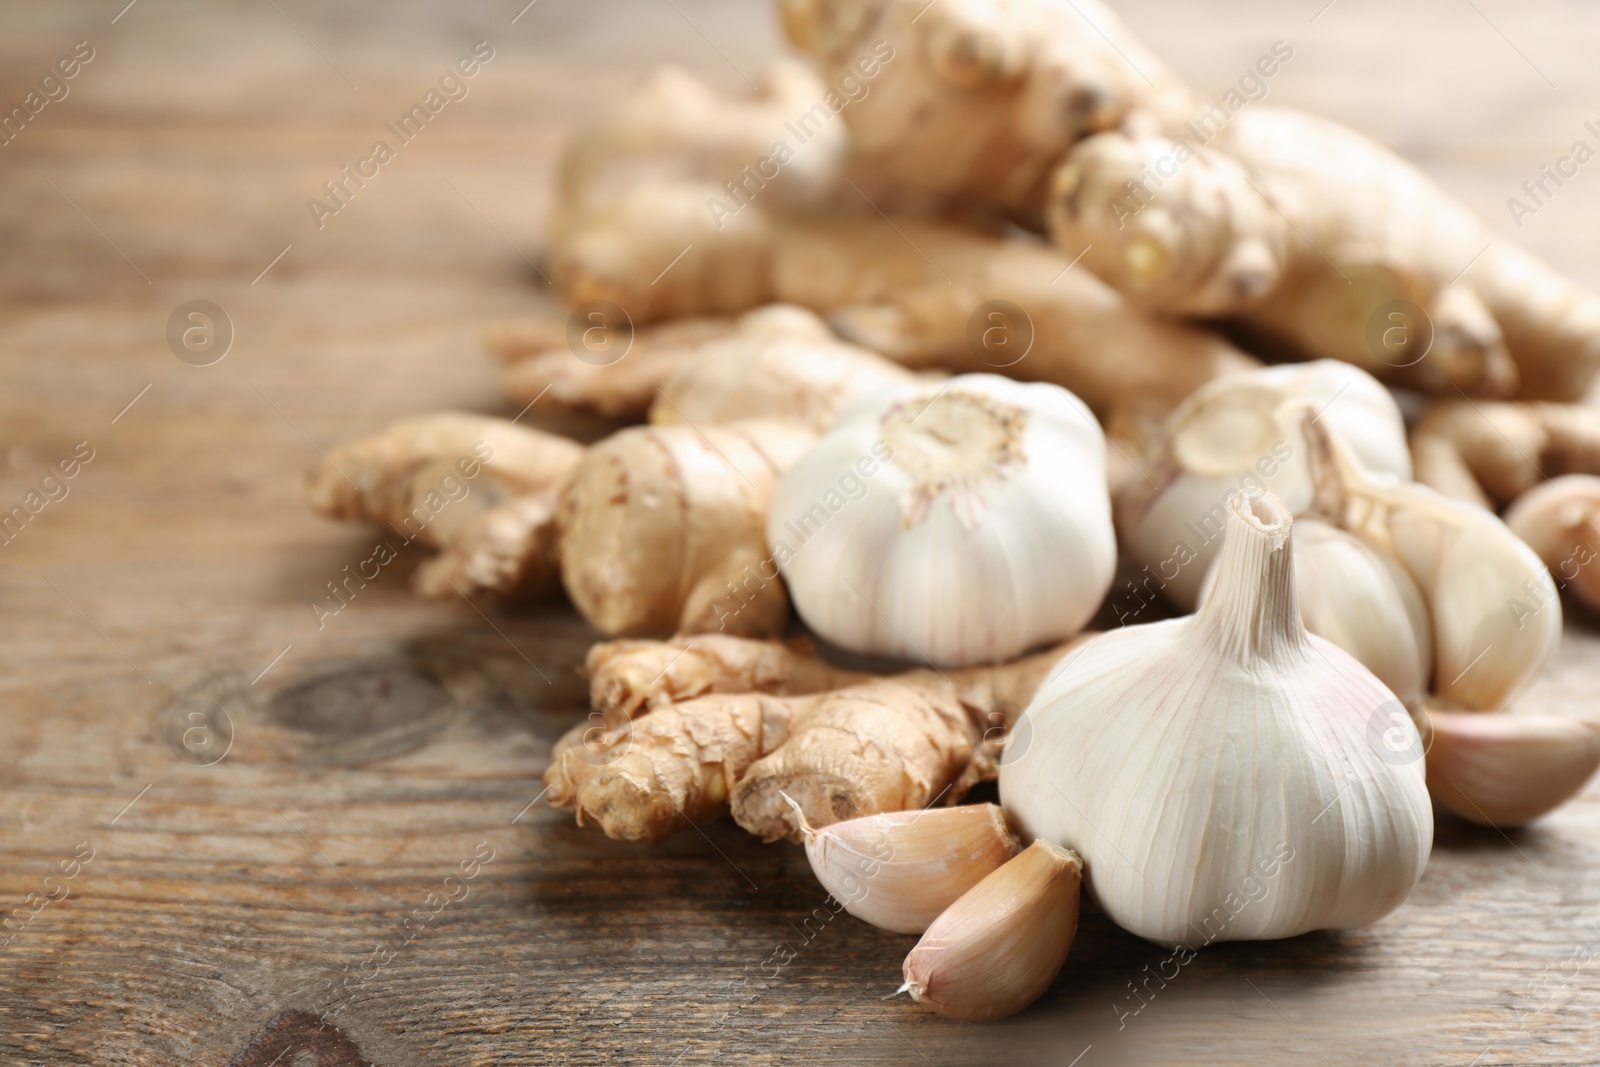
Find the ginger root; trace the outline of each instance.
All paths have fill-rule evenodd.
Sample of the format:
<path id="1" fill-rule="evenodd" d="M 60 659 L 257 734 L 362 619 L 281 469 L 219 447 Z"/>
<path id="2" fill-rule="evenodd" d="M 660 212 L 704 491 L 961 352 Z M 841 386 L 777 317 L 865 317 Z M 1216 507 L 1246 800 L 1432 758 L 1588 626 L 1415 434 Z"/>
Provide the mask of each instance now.
<path id="1" fill-rule="evenodd" d="M 872 673 L 838 667 L 819 657 L 808 638 L 784 642 L 703 633 L 659 640 L 620 640 L 595 644 L 586 657 L 585 672 L 591 678 L 591 705 L 609 725 L 616 726 L 660 706 L 713 693 L 759 692 L 774 695 L 802 695 L 860 684 L 875 677 Z M 920 684 L 944 683 L 973 715 L 984 716 L 1004 707 L 1005 721 L 989 721 L 987 725 L 1005 727 L 1016 710 L 1027 704 L 1045 675 L 1064 654 L 1089 636 L 1085 633 L 1060 646 L 998 666 L 978 666 L 942 672 L 929 671 L 896 676 Z"/>
<path id="2" fill-rule="evenodd" d="M 590 447 L 490 417 L 442 414 L 402 420 L 379 434 L 343 445 L 308 479 L 307 496 L 314 511 L 337 519 L 388 522 L 403 536 L 443 550 L 418 571 L 416 588 L 429 597 L 482 593 L 504 596 L 543 593 L 558 571 L 574 603 L 591 623 L 607 634 L 692 632 L 724 628 L 736 634 L 775 634 L 787 622 L 788 598 L 766 551 L 764 513 L 774 480 L 815 438 L 813 431 L 797 424 L 761 420 L 698 429 L 688 425 L 633 428 Z"/>
<path id="3" fill-rule="evenodd" d="M 760 211 L 743 211 L 743 196 L 759 195 L 765 205 L 808 208 L 832 201 L 841 182 L 846 133 L 839 122 L 822 126 L 769 178 L 758 173 L 778 142 L 794 139 L 785 127 L 827 91 L 803 65 L 788 59 L 772 66 L 761 89 L 748 98 L 724 98 L 685 72 L 669 68 L 658 72 L 615 107 L 584 127 L 568 149 L 557 186 L 557 208 L 552 217 L 551 272 L 573 308 L 603 298 L 621 306 L 635 327 L 658 319 L 742 311 L 772 300 L 756 246 L 746 255 L 743 245 L 761 240 Z M 608 278 L 643 276 L 624 299 L 617 299 Z M 703 244 L 714 237 L 718 255 L 708 257 Z"/>
<path id="4" fill-rule="evenodd" d="M 953 370 L 1001 370 L 1012 376 L 1062 384 L 1103 415 L 1125 406 L 1141 418 L 1158 418 L 1197 386 L 1227 372 L 1258 365 L 1225 341 L 1196 327 L 1150 319 L 1045 242 L 876 212 L 830 151 L 798 195 L 785 166 L 771 189 L 749 167 L 772 152 L 771 142 L 739 164 L 701 149 L 694 133 L 680 130 L 681 146 L 665 135 L 655 139 L 649 159 L 621 150 L 610 135 L 585 134 L 572 146 L 570 171 L 605 173 L 603 197 L 576 180 L 563 185 L 552 244 L 551 276 L 571 307 L 608 300 L 637 325 L 665 318 L 735 313 L 771 301 L 797 304 L 829 317 L 846 338 L 909 366 Z M 704 116 L 742 129 L 752 110 L 768 107 L 768 95 L 745 100 L 720 98 L 702 86 L 695 98 Z M 810 103 L 775 123 L 772 142 L 794 137 L 786 125 Z M 619 115 L 642 106 L 637 96 L 622 103 Z M 878 98 L 875 91 L 850 109 Z"/>
<path id="5" fill-rule="evenodd" d="M 620 418 L 644 418 L 657 424 L 685 423 L 701 426 L 760 417 L 797 421 L 823 431 L 841 404 L 863 393 L 915 383 L 919 376 L 863 348 L 843 342 L 819 316 L 795 305 L 771 304 L 737 317 L 676 320 L 640 329 L 625 356 L 603 366 L 586 362 L 568 348 L 541 350 L 513 361 L 504 376 L 505 391 L 518 403 L 540 402 L 541 407 Z M 504 354 L 511 346 L 506 337 L 539 338 L 542 327 L 533 321 L 503 325 L 490 332 L 488 343 Z"/>
<path id="6" fill-rule="evenodd" d="M 502 385 L 510 398 L 520 404 L 539 403 L 541 412 L 583 413 L 613 418 L 641 419 L 657 397 L 657 390 L 708 342 L 732 335 L 739 324 L 730 318 L 690 318 L 657 324 L 634 331 L 623 355 L 613 361 L 610 356 L 581 358 L 578 351 L 588 354 L 581 329 L 576 341 L 547 320 L 529 319 L 500 324 L 485 333 L 484 346 L 507 363 Z M 607 321 L 602 311 L 593 313 L 599 317 L 587 329 L 613 331 L 632 327 Z M 618 343 L 608 335 L 605 344 Z"/>
<path id="7" fill-rule="evenodd" d="M 774 177 L 761 177 L 758 164 L 772 155 L 774 142 L 793 138 L 786 126 L 823 97 L 828 90 L 802 61 L 781 57 L 766 70 L 761 87 L 745 98 L 726 98 L 683 70 L 671 67 L 656 70 L 617 105 L 584 123 L 562 160 L 557 195 L 564 209 L 553 220 L 558 229 L 576 221 L 582 228 L 582 216 L 600 210 L 639 184 L 696 186 L 706 190 L 703 197 L 727 197 L 726 184 L 741 183 L 758 190 L 764 199 L 801 207 L 825 202 L 837 192 L 847 150 L 846 132 L 838 122 L 817 127 Z"/>
<path id="8" fill-rule="evenodd" d="M 788 596 L 765 544 L 765 510 L 777 477 L 816 439 L 813 431 L 796 424 L 766 419 L 699 428 L 690 425 L 634 427 L 620 432 L 592 447 L 572 475 L 560 509 L 562 580 L 575 605 L 594 626 L 608 634 L 643 634 L 724 630 L 736 634 L 770 634 L 780 631 L 788 618 Z M 741 595 L 729 598 L 737 583 Z"/>
<path id="9" fill-rule="evenodd" d="M 531 593 L 551 586 L 555 575 L 556 507 L 560 492 L 585 450 L 572 441 L 494 418 L 460 413 L 443 413 L 398 420 L 377 434 L 335 448 L 307 480 L 306 493 L 312 510 L 331 518 L 386 523 L 408 542 L 415 540 L 442 550 L 417 571 L 414 583 L 426 595 Z"/>
<path id="10" fill-rule="evenodd" d="M 939 222 L 846 215 L 790 215 L 748 207 L 722 230 L 713 225 L 699 201 L 691 207 L 677 188 L 644 186 L 634 190 L 634 205 L 652 202 L 636 223 L 618 224 L 625 232 L 676 233 L 667 243 L 692 248 L 667 276 L 687 268 L 666 304 L 651 282 L 664 266 L 643 244 L 634 248 L 638 255 L 580 263 L 582 249 L 571 245 L 556 258 L 552 274 L 571 304 L 599 298 L 615 302 L 639 320 L 655 314 L 694 314 L 732 310 L 713 280 L 733 271 L 764 283 L 748 287 L 750 302 L 774 300 L 797 304 L 828 316 L 846 338 L 910 367 L 1003 372 L 1013 377 L 1061 384 L 1100 413 L 1158 419 L 1202 383 L 1258 364 L 1215 334 L 1187 325 L 1153 319 L 1129 307 L 1115 292 L 1043 242 L 1001 238 Z"/>
<path id="11" fill-rule="evenodd" d="M 848 687 L 872 679 L 871 674 L 837 667 L 817 657 L 808 639 L 789 642 L 755 640 L 718 634 L 703 634 L 664 641 L 623 639 L 595 644 L 585 658 L 585 672 L 590 678 L 591 705 L 608 726 L 620 726 L 652 709 L 714 693 L 761 693 L 781 696 L 809 694 Z"/>
<path id="12" fill-rule="evenodd" d="M 1008 664 L 944 672 L 915 670 L 884 678 L 831 666 L 802 645 L 707 635 L 664 641 L 620 641 L 595 646 L 587 659 L 599 727 L 580 724 L 559 741 L 545 776 L 550 803 L 600 825 L 609 836 L 632 840 L 657 840 L 678 828 L 678 814 L 695 821 L 715 815 L 730 803 L 736 822 L 767 840 L 801 838 L 780 791 L 795 799 L 813 826 L 873 813 L 959 800 L 975 782 L 992 779 L 1005 734 L 1059 658 L 1088 636 Z"/>
<path id="13" fill-rule="evenodd" d="M 545 776 L 550 804 L 575 812 L 580 825 L 593 820 L 612 838 L 651 841 L 667 836 L 681 826 L 678 816 L 697 822 L 720 812 L 732 799 L 739 823 L 771 840 L 796 834 L 773 785 L 792 787 L 813 826 L 860 814 L 922 806 L 943 794 L 956 800 L 987 771 L 979 767 L 971 732 L 958 705 L 931 692 L 890 681 L 873 681 L 857 687 L 806 696 L 777 697 L 760 694 L 720 694 L 664 706 L 628 726 L 598 733 L 580 725 L 558 742 Z"/>
<path id="14" fill-rule="evenodd" d="M 1086 264 L 1135 302 L 1158 313 L 1232 318 L 1244 328 L 1305 357 L 1345 359 L 1389 381 L 1439 393 L 1577 400 L 1600 369 L 1600 301 L 1536 260 L 1488 235 L 1476 218 L 1414 167 L 1350 130 L 1294 110 L 1260 107 L 1241 112 L 1202 144 L 1186 131 L 1169 136 L 1115 132 L 1094 136 L 1072 149 L 1055 179 L 1049 207 L 1051 232 L 1063 249 L 1087 249 Z"/>
<path id="15" fill-rule="evenodd" d="M 766 752 L 735 779 L 729 805 L 737 824 L 766 841 L 801 840 L 802 829 L 784 795 L 797 804 L 812 828 L 865 815 L 923 807 L 945 798 L 955 804 L 978 782 L 995 777 L 995 764 L 962 707 L 937 687 L 879 681 L 798 700 L 812 701 L 805 713 L 796 717 L 784 742 Z"/>
<path id="16" fill-rule="evenodd" d="M 1412 432 L 1412 448 L 1417 480 L 1449 495 L 1492 507 L 1509 503 L 1548 479 L 1571 474 L 1600 474 L 1600 408 L 1582 405 L 1532 402 L 1476 402 L 1442 399 L 1426 411 Z"/>
<path id="17" fill-rule="evenodd" d="M 705 425 L 755 418 L 785 419 L 824 433 L 843 404 L 857 397 L 917 384 L 919 376 L 871 351 L 838 340 L 818 316 L 790 305 L 771 305 L 743 316 L 740 330 L 726 339 L 706 344 L 662 384 L 648 415 L 651 423 Z"/>
<path id="18" fill-rule="evenodd" d="M 941 202 L 1003 214 L 1032 227 L 1045 220 L 1056 243 L 1142 308 L 1161 314 L 1224 319 L 1303 358 L 1343 358 L 1391 381 L 1440 393 L 1575 402 L 1600 372 L 1600 299 L 1531 256 L 1492 237 L 1475 217 L 1418 170 L 1348 129 L 1301 112 L 1257 104 L 1213 104 L 1186 86 L 1097 1 L 1057 0 L 925 4 L 925 0 L 779 0 L 789 39 L 818 62 L 826 79 L 872 72 L 870 93 L 841 111 L 859 167 Z M 1280 41 L 1263 61 L 1274 65 L 1294 56 Z"/>
<path id="19" fill-rule="evenodd" d="M 925 0 L 780 0 L 779 9 L 788 40 L 817 63 L 825 79 L 834 85 L 847 76 L 868 79 L 872 89 L 842 111 L 859 169 L 879 174 L 943 207 L 997 208 L 1024 223 L 1038 224 L 1050 172 L 1071 145 L 1088 134 L 1117 127 L 1141 112 L 1190 115 L 1191 92 L 1097 0 L 1049 0 L 1027 3 L 929 3 Z"/>

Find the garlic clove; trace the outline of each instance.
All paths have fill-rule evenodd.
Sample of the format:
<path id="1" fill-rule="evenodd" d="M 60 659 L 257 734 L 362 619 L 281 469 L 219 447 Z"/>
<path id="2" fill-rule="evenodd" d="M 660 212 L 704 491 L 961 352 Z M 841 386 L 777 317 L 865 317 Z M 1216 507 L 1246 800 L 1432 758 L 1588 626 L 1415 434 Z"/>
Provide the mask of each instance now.
<path id="1" fill-rule="evenodd" d="M 1040 839 L 975 885 L 934 921 L 903 963 L 903 987 L 915 1001 L 943 1015 L 961 1020 L 982 1021 L 1008 1016 L 1024 1008 L 1045 991 L 1068 955 L 1078 922 L 1082 862 L 1076 853 Z"/>
<path id="2" fill-rule="evenodd" d="M 1305 429 L 1318 470 L 1317 507 L 1333 521 L 1405 567 L 1425 599 L 1433 625 L 1434 667 L 1432 693 L 1444 701 L 1482 712 L 1504 707 L 1543 669 L 1558 648 L 1563 616 L 1555 584 L 1541 559 L 1493 513 L 1471 503 L 1449 498 L 1426 486 L 1394 479 L 1365 469 L 1348 444 L 1318 425 L 1307 411 Z"/>
<path id="3" fill-rule="evenodd" d="M 1437 801 L 1458 816 L 1475 823 L 1504 827 L 1519 826 L 1539 817 L 1575 795 L 1600 766 L 1600 722 L 1554 715 L 1433 711 L 1428 715 L 1432 728 L 1432 743 L 1426 756 L 1428 788 Z"/>
<path id="4" fill-rule="evenodd" d="M 1551 480 L 1522 495 L 1507 512 L 1505 522 L 1544 562 L 1561 585 L 1572 589 L 1592 609 L 1600 612 L 1600 566 L 1593 565 L 1600 559 L 1600 478 L 1592 475 L 1565 475 Z"/>
<path id="5" fill-rule="evenodd" d="M 797 804 L 794 809 L 806 838 L 806 853 L 819 883 L 853 915 L 883 929 L 899 933 L 920 933 L 962 895 L 1018 853 L 1018 842 L 1007 826 L 1001 809 L 992 803 L 886 813 L 834 823 L 814 831 L 806 823 Z"/>
<path id="6" fill-rule="evenodd" d="M 1349 533 L 1316 518 L 1297 519 L 1293 533 L 1296 588 L 1306 629 L 1338 645 L 1367 667 L 1404 702 L 1419 701 L 1428 690 L 1433 668 L 1432 622 L 1419 588 L 1400 564 Z"/>
<path id="7" fill-rule="evenodd" d="M 1252 487 L 1270 490 L 1296 515 L 1312 503 L 1313 479 L 1301 413 L 1309 405 L 1323 425 L 1349 443 L 1365 466 L 1409 479 L 1411 471 L 1403 418 L 1389 391 L 1371 375 L 1345 362 L 1324 360 L 1272 367 L 1226 376 L 1203 386 L 1173 412 L 1163 427 L 1157 491 L 1141 480 L 1117 501 L 1118 526 L 1129 560 L 1144 567 L 1151 582 L 1179 606 L 1191 610 L 1198 604 L 1202 581 L 1217 556 L 1227 518 L 1226 501 L 1233 492 Z"/>

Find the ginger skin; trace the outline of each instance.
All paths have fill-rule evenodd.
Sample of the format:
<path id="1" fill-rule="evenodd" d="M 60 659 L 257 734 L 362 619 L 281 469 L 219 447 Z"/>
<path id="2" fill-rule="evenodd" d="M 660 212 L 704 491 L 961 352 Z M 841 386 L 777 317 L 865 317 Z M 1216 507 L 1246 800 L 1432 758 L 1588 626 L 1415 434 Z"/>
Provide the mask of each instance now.
<path id="1" fill-rule="evenodd" d="M 662 641 L 621 641 L 597 645 L 587 657 L 599 726 L 579 725 L 558 743 L 545 777 L 551 803 L 601 825 L 609 837 L 654 841 L 678 829 L 680 814 L 694 820 L 712 817 L 729 804 L 739 824 L 768 840 L 802 838 L 780 791 L 797 800 L 813 827 L 862 815 L 959 800 L 975 782 L 993 779 L 1006 731 L 1060 657 L 1089 635 L 1011 663 L 946 672 L 914 670 L 884 678 L 831 666 L 803 645 L 706 635 Z"/>
<path id="2" fill-rule="evenodd" d="M 881 681 L 801 699 L 815 702 L 797 717 L 785 742 L 764 754 L 735 779 L 729 804 L 736 823 L 766 841 L 802 839 L 801 827 L 783 793 L 796 803 L 811 827 L 881 812 L 920 808 L 941 800 L 957 804 L 975 783 L 995 777 L 995 766 L 960 704 L 936 687 L 909 686 L 895 681 Z"/>
<path id="3" fill-rule="evenodd" d="M 764 272 L 737 254 L 741 242 L 760 231 L 760 211 L 729 208 L 727 184 L 758 185 L 762 205 L 809 209 L 832 201 L 838 194 L 846 145 L 842 123 L 827 124 L 769 180 L 756 173 L 777 142 L 793 139 L 785 125 L 822 98 L 827 89 L 798 61 L 775 63 L 756 94 L 726 99 L 682 70 L 659 70 L 616 106 L 581 128 L 563 160 L 552 218 L 551 273 L 574 308 L 592 299 L 608 299 L 622 307 L 636 327 L 663 318 L 737 313 L 771 300 Z M 698 233 L 715 235 L 722 251 L 713 264 L 690 239 L 678 241 L 681 232 Z M 625 299 L 615 299 L 605 279 L 619 273 L 644 276 Z M 721 201 L 725 216 L 709 206 Z"/>
<path id="4" fill-rule="evenodd" d="M 848 687 L 871 679 L 871 674 L 836 667 L 817 657 L 807 640 L 789 642 L 753 640 L 720 634 L 704 634 L 661 641 L 624 639 L 595 644 L 587 654 L 584 669 L 590 680 L 591 705 L 608 726 L 618 726 L 660 707 L 715 693 L 761 693 L 780 696 L 809 694 Z"/>
<path id="5" fill-rule="evenodd" d="M 870 76 L 871 92 L 842 111 L 859 169 L 884 176 L 897 188 L 916 191 L 930 207 L 996 209 L 1028 225 L 1038 226 L 1050 172 L 1072 144 L 1091 133 L 1118 127 L 1142 113 L 1188 115 L 1194 110 L 1189 89 L 1136 39 L 1100 0 L 1048 0 L 1023 4 L 941 3 L 929 6 L 925 0 L 780 0 L 778 7 L 788 40 L 815 61 L 830 85 L 847 76 Z"/>
<path id="6" fill-rule="evenodd" d="M 612 418 L 641 419 L 657 397 L 657 390 L 688 362 L 692 360 L 706 343 L 733 335 L 738 327 L 735 320 L 724 318 L 688 318 L 637 329 L 624 355 L 612 362 L 607 355 L 592 363 L 580 358 L 565 331 L 542 319 L 519 320 L 494 327 L 484 336 L 485 347 L 507 364 L 502 381 L 507 395 L 517 404 L 539 403 L 541 412 L 582 413 Z M 614 324 L 599 322 L 596 329 L 616 329 Z"/>
<path id="7" fill-rule="evenodd" d="M 425 595 L 533 595 L 549 590 L 557 573 L 579 611 L 607 634 L 661 634 L 725 629 L 736 634 L 776 634 L 787 621 L 788 601 L 781 580 L 758 576 L 768 557 L 763 526 L 766 506 L 775 479 L 816 437 L 811 429 L 793 423 L 759 420 L 697 429 L 689 425 L 631 428 L 590 447 L 494 418 L 443 413 L 400 421 L 381 433 L 340 446 L 307 482 L 311 509 L 334 519 L 387 522 L 403 535 L 442 549 L 417 573 L 416 586 Z"/>
<path id="8" fill-rule="evenodd" d="M 518 403 L 540 402 L 541 408 L 633 419 L 645 418 L 654 423 L 708 425 L 757 418 L 793 420 L 823 431 L 840 405 L 862 393 L 917 383 L 919 376 L 870 351 L 841 341 L 820 317 L 794 305 L 771 304 L 737 317 L 676 320 L 640 329 L 625 356 L 605 365 L 586 363 L 565 347 L 514 359 L 503 378 L 507 394 Z M 507 350 L 510 336 L 538 337 L 538 325 L 514 323 L 493 330 L 491 343 Z"/>
<path id="9" fill-rule="evenodd" d="M 1443 400 L 1434 404 L 1420 419 L 1411 436 L 1417 480 L 1450 495 L 1489 506 L 1509 503 L 1548 479 L 1571 474 L 1600 474 L 1600 407 L 1534 402 L 1489 403 Z"/>
<path id="10" fill-rule="evenodd" d="M 444 413 L 398 420 L 379 433 L 335 448 L 307 480 L 306 495 L 313 511 L 334 519 L 385 523 L 408 540 L 416 539 L 441 551 L 418 570 L 413 581 L 428 596 L 536 593 L 553 586 L 556 572 L 556 510 L 558 497 L 585 450 L 574 442 L 500 419 L 461 413 Z"/>
<path id="11" fill-rule="evenodd" d="M 545 778 L 551 804 L 575 812 L 580 825 L 593 820 L 613 839 L 657 841 L 681 827 L 680 816 L 696 822 L 724 810 L 732 796 L 739 823 L 773 841 L 794 833 L 772 782 L 792 787 L 813 826 L 838 821 L 838 810 L 859 814 L 926 805 L 942 793 L 957 800 L 984 772 L 976 767 L 970 732 L 958 706 L 931 693 L 889 681 L 873 681 L 857 687 L 806 696 L 777 697 L 760 694 L 720 694 L 664 706 L 627 727 L 600 732 L 580 725 L 558 742 Z"/>
<path id="12" fill-rule="evenodd" d="M 810 694 L 860 684 L 877 677 L 871 673 L 838 667 L 819 657 L 809 639 L 786 641 L 749 639 L 718 634 L 700 634 L 661 640 L 622 640 L 598 643 L 588 651 L 584 671 L 590 678 L 591 705 L 609 726 L 618 726 L 657 707 L 713 693 L 757 692 L 781 696 Z M 1056 647 L 997 666 L 978 666 L 947 671 L 917 670 L 892 677 L 917 686 L 945 686 L 968 711 L 988 727 L 1008 727 L 1010 717 L 1028 703 L 1040 682 L 1061 657 L 1090 635 L 1084 634 Z M 1003 722 L 991 717 L 996 708 L 1008 709 Z"/>
<path id="13" fill-rule="evenodd" d="M 653 424 L 713 425 L 741 419 L 764 418 L 783 419 L 806 425 L 819 434 L 827 430 L 839 408 L 851 398 L 916 385 L 920 376 L 866 349 L 837 340 L 817 316 L 787 305 L 772 305 L 744 316 L 742 323 L 781 311 L 785 316 L 812 321 L 826 336 L 751 336 L 746 331 L 704 346 L 660 386 L 648 417 Z"/>
<path id="14" fill-rule="evenodd" d="M 760 420 L 715 426 L 652 426 L 627 429 L 592 447 L 572 475 L 560 508 L 562 580 L 574 604 L 595 627 L 610 635 L 717 631 L 753 635 L 779 633 L 788 618 L 788 596 L 767 551 L 764 528 L 766 507 L 777 478 L 816 439 L 811 430 L 793 423 Z"/>
<path id="15" fill-rule="evenodd" d="M 1103 416 L 1158 419 L 1195 388 L 1219 376 L 1260 365 L 1220 337 L 1192 326 L 1148 318 L 1066 256 L 1039 241 L 999 238 L 976 230 L 902 217 L 784 214 L 752 204 L 720 230 L 699 203 L 671 186 L 635 188 L 630 202 L 640 215 L 612 220 L 620 235 L 605 260 L 591 258 L 577 245 L 558 250 L 552 274 L 570 304 L 601 298 L 617 303 L 639 322 L 654 316 L 724 312 L 772 300 L 802 305 L 828 317 L 847 339 L 909 367 L 967 371 L 1000 371 L 1017 378 L 1061 384 Z M 640 233 L 678 249 L 692 248 L 667 276 L 683 272 L 668 295 L 651 281 L 663 266 Z M 715 280 L 732 273 L 748 281 L 743 304 L 728 301 Z M 1021 308 L 1023 321 L 986 306 L 997 300 Z M 1138 358 L 1106 359 L 1107 352 L 1138 353 Z"/>
<path id="16" fill-rule="evenodd" d="M 1262 106 L 1240 113 L 1202 146 L 1182 129 L 1138 136 L 1118 131 L 1089 138 L 1070 151 L 1053 184 L 1048 213 L 1052 235 L 1064 249 L 1088 249 L 1084 262 L 1138 305 L 1163 314 L 1222 317 L 1304 357 L 1345 359 L 1391 382 L 1442 394 L 1579 400 L 1600 366 L 1600 302 L 1540 262 L 1489 236 L 1475 217 L 1414 167 L 1350 130 L 1297 111 Z"/>

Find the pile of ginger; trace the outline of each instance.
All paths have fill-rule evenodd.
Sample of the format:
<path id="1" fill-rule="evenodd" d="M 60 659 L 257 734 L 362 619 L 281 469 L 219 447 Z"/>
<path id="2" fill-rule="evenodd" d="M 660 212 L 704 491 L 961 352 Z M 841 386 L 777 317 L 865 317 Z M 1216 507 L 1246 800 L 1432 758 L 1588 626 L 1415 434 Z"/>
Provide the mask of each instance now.
<path id="1" fill-rule="evenodd" d="M 800 839 L 790 800 L 813 828 L 858 816 L 955 801 L 994 775 L 1004 732 L 1063 649 L 989 667 L 876 673 L 839 668 L 796 637 L 782 579 L 766 571 L 765 507 L 777 480 L 854 398 L 957 373 L 984 371 L 1061 385 L 1088 403 L 1110 437 L 1112 495 L 1158 450 L 1162 419 L 1202 384 L 1276 360 L 1328 358 L 1354 363 L 1418 401 L 1411 442 L 1418 481 L 1489 508 L 1503 507 L 1553 475 L 1600 473 L 1600 413 L 1584 404 L 1600 365 L 1600 299 L 1493 234 L 1417 169 L 1354 132 L 1300 111 L 1252 104 L 1202 144 L 1189 125 L 1213 107 L 1142 46 L 1098 0 L 777 0 L 784 32 L 804 59 L 777 62 L 755 95 L 726 98 L 680 70 L 661 70 L 575 135 L 561 168 L 545 266 L 571 313 L 499 325 L 486 335 L 516 406 L 635 423 L 589 446 L 511 420 L 453 412 L 413 417 L 334 450 L 308 482 L 311 507 L 329 517 L 413 527 L 438 552 L 415 577 L 423 595 L 529 599 L 564 592 L 606 641 L 587 656 L 594 713 L 556 745 L 546 776 L 548 801 L 617 838 L 649 841 L 725 811 L 763 840 Z M 482 462 L 471 495 L 443 510 L 423 506 L 442 476 L 467 456 Z M 1400 308 L 1406 330 L 1372 329 Z"/>

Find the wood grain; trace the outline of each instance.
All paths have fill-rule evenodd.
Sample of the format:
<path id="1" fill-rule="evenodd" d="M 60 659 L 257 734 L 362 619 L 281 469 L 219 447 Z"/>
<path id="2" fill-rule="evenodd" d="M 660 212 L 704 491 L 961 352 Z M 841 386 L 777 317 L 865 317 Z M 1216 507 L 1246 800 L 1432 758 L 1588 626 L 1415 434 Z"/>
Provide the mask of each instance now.
<path id="1" fill-rule="evenodd" d="M 716 823 L 644 849 L 610 842 L 536 801 L 549 745 L 584 709 L 575 667 L 592 636 L 564 605 L 482 616 L 467 603 L 422 604 L 407 594 L 408 553 L 320 630 L 308 603 L 379 535 L 313 519 L 299 501 L 299 478 L 326 447 L 411 411 L 448 406 L 507 413 L 476 335 L 490 321 L 549 303 L 538 269 L 552 162 L 562 136 L 654 62 L 676 61 L 734 89 L 778 48 L 766 4 L 644 0 L 358 5 L 352 3 L 0 2 L 0 100 L 7 108 L 80 39 L 96 48 L 65 100 L 49 105 L 0 156 L 0 505 L 20 501 L 57 459 L 87 441 L 96 458 L 0 552 L 0 900 L 13 916 L 0 957 L 0 1061 L 9 1064 L 553 1064 L 672 1063 L 1187 1064 L 1563 1064 L 1600 1062 L 1600 804 L 1595 793 L 1510 836 L 1443 820 L 1425 881 L 1400 912 L 1369 930 L 1210 949 L 1168 982 L 1148 978 L 1165 956 L 1089 912 L 1067 968 L 1043 1002 L 1002 1025 L 957 1026 L 890 999 L 909 940 L 828 914 L 801 852 Z M 1600 23 L 1583 3 L 1431 0 L 1408 4 L 1128 1 L 1128 19 L 1200 86 L 1220 93 L 1276 38 L 1297 48 L 1271 99 L 1315 107 L 1403 149 L 1508 234 L 1504 199 L 1580 137 L 1600 95 Z M 459 100 L 319 231 L 304 203 L 480 39 L 497 53 Z M 1592 238 L 1600 169 L 1570 181 L 1517 236 L 1573 274 L 1600 285 Z M 1560 659 L 1528 703 L 1574 713 L 1593 711 L 1600 650 L 1594 618 L 1576 614 Z M 172 309 L 195 298 L 222 305 L 236 330 L 228 356 L 208 368 L 178 362 L 164 338 Z"/>

